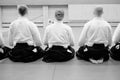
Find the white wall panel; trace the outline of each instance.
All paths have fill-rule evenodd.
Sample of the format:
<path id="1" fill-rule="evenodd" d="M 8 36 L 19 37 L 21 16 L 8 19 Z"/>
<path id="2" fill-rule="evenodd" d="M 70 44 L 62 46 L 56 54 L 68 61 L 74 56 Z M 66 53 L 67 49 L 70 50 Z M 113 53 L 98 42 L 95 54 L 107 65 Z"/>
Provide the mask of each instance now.
<path id="1" fill-rule="evenodd" d="M 6 23 L 6 22 L 10 22 L 14 20 L 18 17 L 17 8 L 16 6 L 3 6 L 2 9 L 2 13 L 3 17 L 2 15 L 2 21 Z M 42 6 L 29 6 L 29 13 L 28 18 L 33 21 L 36 22 L 44 21 L 43 20 L 43 15 Z"/>
<path id="2" fill-rule="evenodd" d="M 29 19 L 35 22 L 42 22 L 43 20 L 43 11 L 42 6 L 29 6 Z"/>
<path id="3" fill-rule="evenodd" d="M 34 5 L 61 5 L 74 4 L 120 4 L 120 0 L 0 0 L 0 5 L 14 5 L 21 4 Z"/>
<path id="4" fill-rule="evenodd" d="M 89 4 L 79 5 L 81 4 L 77 5 L 74 4 L 72 5 L 73 4 L 69 5 L 69 12 L 68 10 L 69 14 L 69 19 L 72 20 L 89 20 L 93 18 L 94 17 L 93 12 L 95 7 L 99 5 L 95 4 L 93 5 L 94 4 Z M 118 22 L 116 21 L 120 22 L 120 4 L 102 4 L 99 6 L 102 6 L 104 10 L 104 12 L 103 16 L 106 20 L 110 21 L 114 21 Z"/>
<path id="5" fill-rule="evenodd" d="M 17 11 L 16 6 L 3 6 L 2 9 L 2 22 L 4 23 L 8 23 L 16 19 L 18 15 L 17 16 Z"/>

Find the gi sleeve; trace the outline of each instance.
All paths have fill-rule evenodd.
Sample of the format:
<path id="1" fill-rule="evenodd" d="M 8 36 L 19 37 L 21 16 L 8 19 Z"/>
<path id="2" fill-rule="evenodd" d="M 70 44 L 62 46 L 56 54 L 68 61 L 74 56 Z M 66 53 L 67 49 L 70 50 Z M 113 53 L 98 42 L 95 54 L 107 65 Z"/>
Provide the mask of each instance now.
<path id="1" fill-rule="evenodd" d="M 48 27 L 46 27 L 44 32 L 44 36 L 43 41 L 44 45 L 48 45 L 48 34 L 49 36 L 48 31 Z"/>
<path id="2" fill-rule="evenodd" d="M 86 42 L 87 33 L 89 25 L 87 24 L 85 24 L 80 35 L 78 43 L 79 46 L 83 46 Z"/>
<path id="3" fill-rule="evenodd" d="M 1 30 L 0 33 L 0 46 L 3 47 L 4 46 L 4 42 Z"/>
<path id="4" fill-rule="evenodd" d="M 69 30 L 69 38 L 70 46 L 74 46 L 74 37 L 73 32 L 71 27 Z"/>
<path id="5" fill-rule="evenodd" d="M 9 37 L 8 41 L 9 39 L 9 45 L 12 46 L 13 46 L 14 42 L 13 44 L 13 32 L 14 26 L 15 25 L 11 24 L 10 25 L 8 36 L 9 34 L 8 38 Z"/>
<path id="6" fill-rule="evenodd" d="M 113 44 L 115 44 L 119 42 L 120 40 L 120 23 L 115 30 L 113 35 L 112 40 Z"/>
<path id="7" fill-rule="evenodd" d="M 112 29 L 110 25 L 108 27 L 108 46 L 111 46 L 112 44 Z"/>
<path id="8" fill-rule="evenodd" d="M 32 24 L 31 29 L 32 36 L 36 46 L 42 46 L 41 37 L 39 30 L 35 24 Z"/>

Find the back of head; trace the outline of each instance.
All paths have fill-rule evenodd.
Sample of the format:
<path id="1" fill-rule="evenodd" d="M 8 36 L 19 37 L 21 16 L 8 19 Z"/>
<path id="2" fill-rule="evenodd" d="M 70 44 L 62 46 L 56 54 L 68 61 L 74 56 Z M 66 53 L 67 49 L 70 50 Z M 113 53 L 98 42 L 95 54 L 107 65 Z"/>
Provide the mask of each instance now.
<path id="1" fill-rule="evenodd" d="M 97 17 L 101 17 L 103 13 L 103 8 L 99 6 L 100 7 L 96 7 L 94 11 L 94 15 Z"/>
<path id="2" fill-rule="evenodd" d="M 55 17 L 57 21 L 62 21 L 64 17 L 64 11 L 62 10 L 57 10 L 55 13 Z"/>
<path id="3" fill-rule="evenodd" d="M 18 8 L 18 12 L 21 16 L 25 16 L 28 12 L 28 9 L 26 5 L 20 5 L 16 8 Z"/>

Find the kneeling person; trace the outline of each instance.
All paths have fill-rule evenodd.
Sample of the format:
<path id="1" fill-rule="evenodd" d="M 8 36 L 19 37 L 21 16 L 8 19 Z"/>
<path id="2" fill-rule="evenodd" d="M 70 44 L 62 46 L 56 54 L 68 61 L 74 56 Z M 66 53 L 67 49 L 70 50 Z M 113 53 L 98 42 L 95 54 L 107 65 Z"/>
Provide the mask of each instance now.
<path id="1" fill-rule="evenodd" d="M 113 33 L 113 38 L 112 39 L 113 45 L 111 49 L 111 55 L 110 53 L 111 58 L 115 60 L 120 61 L 120 23 L 115 30 L 114 35 Z"/>
<path id="2" fill-rule="evenodd" d="M 1 30 L 0 31 L 0 62 L 2 62 L 4 58 L 5 60 L 8 56 L 8 52 L 9 53 L 11 49 L 5 45 L 4 41 Z"/>
<path id="3" fill-rule="evenodd" d="M 11 52 L 10 51 L 9 57 L 12 61 L 19 62 L 31 62 L 36 60 L 42 57 L 43 55 L 43 51 L 41 47 L 40 46 L 42 45 L 41 40 L 40 34 L 38 29 L 36 25 L 27 18 L 28 10 L 27 11 L 27 6 L 21 5 L 23 6 L 19 6 L 18 9 L 18 11 L 20 15 L 20 17 L 16 20 L 12 22 L 10 26 L 9 37 L 9 42 L 10 46 L 13 46 L 14 47 Z"/>
<path id="4" fill-rule="evenodd" d="M 95 8 L 94 12 L 95 18 L 90 21 L 87 23 L 85 25 L 81 33 L 79 40 L 79 46 L 80 46 L 79 50 L 78 50 L 76 55 L 78 58 L 79 59 L 83 59 L 89 61 L 91 61 L 93 63 L 102 63 L 103 61 L 107 61 L 109 58 L 109 51 L 108 49 L 110 45 L 111 47 L 111 27 L 108 22 L 103 19 L 102 16 L 103 12 L 103 8 L 102 7 L 98 7 L 96 8 Z"/>
<path id="5" fill-rule="evenodd" d="M 50 25 L 46 27 L 45 31 L 44 40 L 44 44 L 47 45 L 46 51 L 45 52 L 45 56 L 43 57 L 43 61 L 48 62 L 58 62 L 67 61 L 73 58 L 74 56 L 75 51 L 74 50 L 71 46 L 74 46 L 74 38 L 72 30 L 69 26 L 64 24 L 62 21 L 64 17 L 64 11 L 60 10 L 59 10 L 55 12 L 55 16 L 56 20 L 55 23 Z"/>

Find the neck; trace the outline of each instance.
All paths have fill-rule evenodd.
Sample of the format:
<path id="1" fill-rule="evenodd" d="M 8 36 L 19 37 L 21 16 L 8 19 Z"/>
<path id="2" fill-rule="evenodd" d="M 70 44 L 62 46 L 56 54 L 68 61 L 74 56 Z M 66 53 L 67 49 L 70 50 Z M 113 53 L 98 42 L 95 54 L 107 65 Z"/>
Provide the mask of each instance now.
<path id="1" fill-rule="evenodd" d="M 23 15 L 19 15 L 19 17 L 24 17 L 22 18 L 27 17 L 27 15 L 21 16 Z"/>
<path id="2" fill-rule="evenodd" d="M 64 21 L 60 21 L 56 20 L 57 23 L 62 23 Z"/>
<path id="3" fill-rule="evenodd" d="M 25 16 L 20 16 L 17 18 L 22 19 L 27 19 L 27 17 Z"/>
<path id="4" fill-rule="evenodd" d="M 102 18 L 102 16 L 94 16 L 97 18 Z"/>

